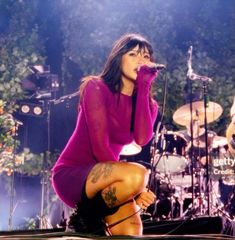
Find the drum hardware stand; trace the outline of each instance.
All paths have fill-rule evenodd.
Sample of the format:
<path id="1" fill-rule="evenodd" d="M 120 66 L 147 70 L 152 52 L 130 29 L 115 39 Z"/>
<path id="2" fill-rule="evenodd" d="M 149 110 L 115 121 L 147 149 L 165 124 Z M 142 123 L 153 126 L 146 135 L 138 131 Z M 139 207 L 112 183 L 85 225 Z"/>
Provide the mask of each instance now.
<path id="1" fill-rule="evenodd" d="M 49 194 L 50 184 L 49 175 L 48 166 L 48 162 L 50 158 L 51 142 L 51 133 L 50 129 L 51 123 L 51 108 L 53 104 L 56 105 L 61 103 L 68 99 L 70 99 L 76 96 L 78 96 L 78 92 L 63 96 L 59 99 L 55 99 L 55 94 L 58 86 L 55 86 L 55 88 L 52 88 L 51 93 L 55 93 L 53 95 L 53 99 L 44 99 L 42 100 L 46 109 L 46 113 L 47 133 L 47 146 L 46 153 L 45 151 L 43 158 L 42 171 L 41 186 L 42 184 L 41 193 L 41 203 L 39 221 L 39 225 L 40 229 L 43 229 L 52 228 L 48 215 L 49 207 L 49 201 L 50 203 Z M 62 211 L 62 217 L 61 221 L 63 225 L 65 220 L 64 218 L 64 214 Z M 53 94 L 50 94 L 50 98 L 51 96 Z"/>
<path id="2" fill-rule="evenodd" d="M 170 209 L 169 215 L 165 216 L 168 219 L 173 219 L 178 218 L 182 216 L 182 207 L 180 206 L 183 206 L 182 201 L 182 195 L 183 189 L 181 189 L 181 197 L 175 196 L 173 190 L 174 184 L 172 184 L 171 179 L 171 173 L 166 171 L 168 170 L 165 166 L 165 170 L 163 182 L 167 184 L 167 188 L 169 191 L 169 196 L 165 195 L 163 201 L 165 200 L 169 200 L 171 206 Z M 155 165 L 151 168 L 156 169 L 158 164 L 163 156 L 167 158 L 168 158 L 168 154 L 169 154 L 166 149 L 168 148 L 166 139 L 165 134 L 167 134 L 167 130 L 166 129 L 164 125 L 160 134 L 156 133 L 157 135 L 155 142 L 156 145 L 159 141 L 159 134 L 161 137 L 160 141 L 160 145 L 161 153 L 157 156 L 157 160 L 155 164 Z M 155 206 L 154 213 L 153 211 L 153 216 L 157 215 L 158 201 Z M 155 187 L 156 185 L 155 191 L 156 193 L 160 185 L 162 184 L 157 185 L 155 181 Z M 152 160 L 155 157 L 156 160 L 156 155 L 155 155 L 158 150 L 158 149 L 154 152 Z M 169 185 L 169 190 L 168 188 Z"/>
<path id="3" fill-rule="evenodd" d="M 10 179 L 10 194 L 9 213 L 8 226 L 8 230 L 11 231 L 13 227 L 13 215 L 17 205 L 17 203 L 15 207 L 14 206 L 14 194 L 15 176 L 15 167 L 16 161 L 15 163 L 16 157 L 16 140 L 18 124 L 17 121 L 13 120 L 15 121 L 14 124 L 15 131 L 13 137 L 13 150 L 12 167 L 12 173 Z"/>
<path id="4" fill-rule="evenodd" d="M 48 99 L 42 99 L 41 101 L 43 102 L 46 112 L 47 135 L 47 147 L 45 152 L 43 156 L 42 171 L 41 186 L 42 184 L 41 193 L 41 203 L 39 221 L 39 225 L 40 229 L 52 228 L 48 216 L 50 197 L 49 191 L 50 187 L 49 182 L 50 182 L 49 177 L 48 165 L 50 157 L 51 145 L 51 133 L 50 129 L 51 125 L 51 108 L 53 103 L 55 104 L 56 91 L 58 90 L 59 84 L 56 79 L 52 84 L 50 91 L 50 98 Z"/>
<path id="5" fill-rule="evenodd" d="M 43 156 L 42 170 L 41 185 L 42 186 L 41 191 L 41 203 L 39 221 L 39 228 L 42 229 L 51 228 L 51 226 L 49 222 L 48 217 L 49 195 L 49 173 L 47 169 L 48 169 L 48 162 L 50 158 L 50 148 L 51 150 L 50 141 L 50 137 L 51 113 L 51 100 L 48 100 L 44 99 L 43 101 L 46 109 L 46 114 L 47 134 L 47 147 L 46 151 Z"/>
<path id="6" fill-rule="evenodd" d="M 156 176 L 156 166 L 157 166 L 165 151 L 166 145 L 165 137 L 164 134 L 166 133 L 166 129 L 164 125 L 162 129 L 160 134 L 160 128 L 162 124 L 162 121 L 159 121 L 154 136 L 151 147 L 150 146 L 151 156 L 151 170 L 148 185 L 148 189 L 152 188 L 155 194 L 157 195 L 158 189 L 159 185 L 158 187 Z M 157 153 L 160 151 L 157 149 L 157 145 L 159 141 L 159 137 L 160 135 L 162 136 L 160 144 L 161 149 L 164 149 L 160 155 L 158 157 L 156 162 L 156 164 L 154 160 L 156 159 Z M 151 215 L 150 219 L 153 219 L 154 216 L 157 211 L 157 206 L 158 200 L 157 200 L 154 205 L 154 209 L 152 214 Z M 166 178 L 166 173 L 165 176 Z"/>

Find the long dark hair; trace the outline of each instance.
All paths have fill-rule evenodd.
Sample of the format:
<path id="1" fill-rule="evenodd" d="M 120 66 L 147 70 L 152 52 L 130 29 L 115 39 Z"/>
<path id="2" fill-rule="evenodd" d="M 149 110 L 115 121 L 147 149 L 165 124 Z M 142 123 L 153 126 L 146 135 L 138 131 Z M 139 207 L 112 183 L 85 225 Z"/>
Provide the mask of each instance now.
<path id="1" fill-rule="evenodd" d="M 120 92 L 122 87 L 121 74 L 121 60 L 123 55 L 134 48 L 138 45 L 139 47 L 139 51 L 146 48 L 149 52 L 150 56 L 150 61 L 154 61 L 153 56 L 153 49 L 150 43 L 144 37 L 139 34 L 134 33 L 130 33 L 122 36 L 115 42 L 111 51 L 107 59 L 102 72 L 97 76 L 90 76 L 86 77 L 82 80 L 83 82 L 81 86 L 80 87 L 80 91 L 81 96 L 84 88 L 85 88 L 86 82 L 93 78 L 101 78 L 107 85 L 112 92 Z"/>
<path id="2" fill-rule="evenodd" d="M 100 75 L 100 76 L 108 86 L 112 92 L 120 92 L 121 90 L 122 85 L 121 76 L 121 60 L 123 55 L 134 48 L 138 45 L 139 47 L 139 51 L 140 51 L 146 47 L 149 52 L 150 56 L 150 60 L 153 61 L 153 50 L 151 44 L 142 36 L 141 35 L 132 33 L 133 34 L 126 34 L 116 41 L 104 66 L 104 68 Z"/>

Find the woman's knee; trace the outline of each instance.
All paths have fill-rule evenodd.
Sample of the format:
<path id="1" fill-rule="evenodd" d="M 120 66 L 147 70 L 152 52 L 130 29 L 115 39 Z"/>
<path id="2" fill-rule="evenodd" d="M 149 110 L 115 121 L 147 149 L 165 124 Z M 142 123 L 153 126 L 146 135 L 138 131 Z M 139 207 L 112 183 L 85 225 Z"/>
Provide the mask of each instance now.
<path id="1" fill-rule="evenodd" d="M 143 166 L 139 164 L 131 164 L 130 168 L 128 172 L 125 176 L 125 180 L 130 186 L 133 190 L 138 192 L 140 190 L 146 186 L 148 181 L 149 175 L 149 171 Z"/>
<path id="2" fill-rule="evenodd" d="M 125 188 L 132 190 L 133 194 L 137 194 L 146 186 L 148 179 L 149 173 L 147 169 L 142 165 L 135 163 L 118 162 L 116 163 L 111 162 L 107 163 L 100 163 L 95 166 L 91 171 L 88 177 L 86 184 L 86 191 L 89 198 L 93 197 L 97 192 L 102 190 L 112 184 L 118 183 L 122 183 Z"/>

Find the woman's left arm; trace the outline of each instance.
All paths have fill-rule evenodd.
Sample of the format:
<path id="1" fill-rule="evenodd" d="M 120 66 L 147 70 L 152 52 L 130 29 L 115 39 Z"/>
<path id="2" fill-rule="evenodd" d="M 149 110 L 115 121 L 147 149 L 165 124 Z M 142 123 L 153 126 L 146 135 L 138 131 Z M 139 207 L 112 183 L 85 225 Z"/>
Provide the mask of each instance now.
<path id="1" fill-rule="evenodd" d="M 152 69 L 145 65 L 140 68 L 140 69 L 137 76 L 136 83 L 136 99 L 134 127 L 134 139 L 136 143 L 142 146 L 148 143 L 152 137 L 153 135 L 153 125 L 158 113 L 158 106 L 156 101 L 150 98 L 150 90 L 152 81 L 156 78 L 157 74 L 157 72 L 152 70 Z"/>

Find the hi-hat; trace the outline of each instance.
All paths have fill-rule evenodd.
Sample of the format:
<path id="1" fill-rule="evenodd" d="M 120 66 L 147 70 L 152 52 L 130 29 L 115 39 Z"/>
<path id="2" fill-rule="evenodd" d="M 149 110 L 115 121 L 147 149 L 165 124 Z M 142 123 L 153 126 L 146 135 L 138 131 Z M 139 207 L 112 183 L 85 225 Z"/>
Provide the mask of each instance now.
<path id="1" fill-rule="evenodd" d="M 135 155 L 141 152 L 142 149 L 141 146 L 140 146 L 134 142 L 131 143 L 126 145 L 122 148 L 120 155 L 128 156 Z"/>
<path id="2" fill-rule="evenodd" d="M 173 115 L 173 119 L 177 124 L 185 126 L 189 126 L 191 121 L 192 120 L 196 121 L 195 120 L 199 121 L 199 125 L 204 125 L 205 111 L 204 106 L 204 102 L 202 101 L 197 101 L 192 103 L 192 116 L 191 113 L 190 108 L 190 104 L 187 104 L 182 106 L 178 109 L 177 109 Z M 207 123 L 210 123 L 214 121 L 220 117 L 223 111 L 222 107 L 218 104 L 214 102 L 210 102 L 207 104 L 206 111 L 207 119 Z"/>

